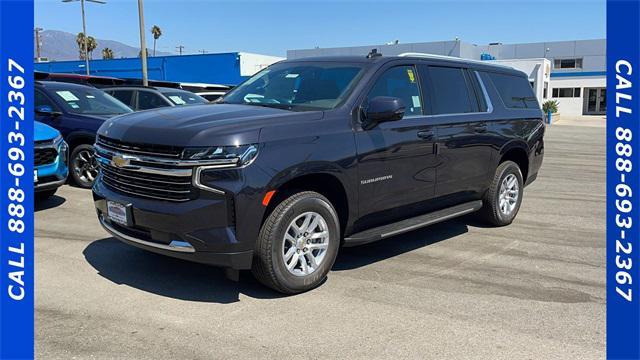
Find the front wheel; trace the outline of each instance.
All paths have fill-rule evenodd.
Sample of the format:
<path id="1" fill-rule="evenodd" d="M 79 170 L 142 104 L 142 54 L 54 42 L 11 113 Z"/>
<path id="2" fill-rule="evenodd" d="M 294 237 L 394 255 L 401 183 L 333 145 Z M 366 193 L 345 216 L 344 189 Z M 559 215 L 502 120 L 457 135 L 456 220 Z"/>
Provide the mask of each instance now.
<path id="1" fill-rule="evenodd" d="M 255 277 L 263 284 L 277 291 L 287 294 L 293 294 L 303 292 L 315 288 L 324 281 L 336 258 L 340 240 L 339 220 L 335 210 L 329 201 L 319 193 L 307 191 L 294 194 L 278 204 L 267 218 L 262 226 L 257 242 L 252 271 Z"/>
<path id="2" fill-rule="evenodd" d="M 86 144 L 75 147 L 71 155 L 70 162 L 71 167 L 70 171 L 72 178 L 76 185 L 83 188 L 91 188 L 95 179 L 98 175 L 98 167 L 93 146 Z"/>
<path id="3" fill-rule="evenodd" d="M 491 184 L 483 199 L 484 204 L 481 213 L 488 222 L 496 226 L 502 226 L 510 224 L 516 216 L 519 210 L 522 201 L 524 184 L 521 171 L 517 164 L 511 161 L 505 161 L 499 165 L 497 169 Z"/>

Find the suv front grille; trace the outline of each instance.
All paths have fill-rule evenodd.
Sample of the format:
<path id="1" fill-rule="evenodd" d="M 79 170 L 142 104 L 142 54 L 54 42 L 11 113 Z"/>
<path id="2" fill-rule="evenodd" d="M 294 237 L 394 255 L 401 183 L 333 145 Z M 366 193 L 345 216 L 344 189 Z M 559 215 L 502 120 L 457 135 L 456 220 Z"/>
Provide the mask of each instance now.
<path id="1" fill-rule="evenodd" d="M 99 134 L 97 141 L 97 144 L 109 150 L 114 151 L 133 154 L 154 156 L 172 158 L 178 159 L 181 156 L 183 148 L 174 146 L 148 144 L 124 142 L 119 140 L 108 138 Z"/>
<path id="2" fill-rule="evenodd" d="M 151 174 L 133 170 L 129 170 L 115 167 L 103 161 L 99 161 L 102 176 L 102 180 L 105 185 L 115 191 L 138 196 L 157 199 L 173 201 L 186 201 L 193 198 L 193 189 L 191 181 L 191 176 L 173 176 L 161 174 Z"/>
<path id="3" fill-rule="evenodd" d="M 39 166 L 54 163 L 58 155 L 57 149 L 53 148 L 34 148 L 34 165 Z"/>

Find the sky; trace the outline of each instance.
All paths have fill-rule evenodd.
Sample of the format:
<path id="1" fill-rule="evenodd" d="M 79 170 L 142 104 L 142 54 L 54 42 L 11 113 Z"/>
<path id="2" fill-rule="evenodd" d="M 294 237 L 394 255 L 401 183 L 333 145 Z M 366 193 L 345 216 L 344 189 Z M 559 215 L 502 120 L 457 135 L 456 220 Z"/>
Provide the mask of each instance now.
<path id="1" fill-rule="evenodd" d="M 151 49 L 153 39 L 149 31 L 153 25 L 158 25 L 163 33 L 156 46 L 159 51 L 177 53 L 176 46 L 184 45 L 184 53 L 197 53 L 204 49 L 207 53 L 243 51 L 284 57 L 288 49 L 320 48 L 380 44 L 396 40 L 402 43 L 452 40 L 456 38 L 473 44 L 486 44 L 491 42 L 514 43 L 605 38 L 605 1 L 516 1 L 363 1 L 283 1 L 144 0 L 144 14 L 147 33 L 147 47 Z M 106 4 L 86 3 L 87 33 L 96 38 L 114 40 L 133 46 L 140 45 L 137 0 L 107 0 Z M 64 3 L 60 0 L 35 0 L 35 25 L 46 30 L 60 30 L 75 33 L 82 32 L 80 2 Z"/>

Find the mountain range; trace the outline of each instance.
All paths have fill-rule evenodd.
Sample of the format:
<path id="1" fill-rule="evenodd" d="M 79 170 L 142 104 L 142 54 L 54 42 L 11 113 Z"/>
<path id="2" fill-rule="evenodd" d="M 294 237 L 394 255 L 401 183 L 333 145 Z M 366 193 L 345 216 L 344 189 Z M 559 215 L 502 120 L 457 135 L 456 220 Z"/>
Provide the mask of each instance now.
<path id="1" fill-rule="evenodd" d="M 56 30 L 47 30 L 39 32 L 41 47 L 40 56 L 46 58 L 50 61 L 79 60 L 79 52 L 75 34 Z M 102 59 L 101 51 L 105 48 L 109 48 L 113 50 L 114 58 L 131 57 L 138 57 L 140 51 L 139 47 L 130 46 L 120 42 L 112 40 L 100 39 L 96 39 L 97 43 L 97 47 L 93 52 L 93 59 Z M 157 56 L 173 55 L 171 53 L 156 51 Z M 152 48 L 152 42 L 147 44 L 147 48 Z M 34 55 L 35 53 L 35 40 L 34 38 Z"/>

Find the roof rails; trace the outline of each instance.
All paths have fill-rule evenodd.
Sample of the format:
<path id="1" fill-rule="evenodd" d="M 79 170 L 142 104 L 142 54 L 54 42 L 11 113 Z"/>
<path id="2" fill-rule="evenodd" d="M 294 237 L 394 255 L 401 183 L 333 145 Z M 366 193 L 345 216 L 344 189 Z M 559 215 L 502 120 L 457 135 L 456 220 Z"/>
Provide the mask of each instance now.
<path id="1" fill-rule="evenodd" d="M 510 69 L 515 69 L 509 66 L 498 64 L 492 63 L 488 61 L 475 60 L 471 59 L 466 59 L 458 57 L 439 55 L 424 53 L 409 52 L 405 53 L 402 53 L 397 56 L 404 57 L 418 57 L 431 59 L 448 60 L 463 62 L 467 62 L 487 65 L 490 66 L 500 67 Z"/>

